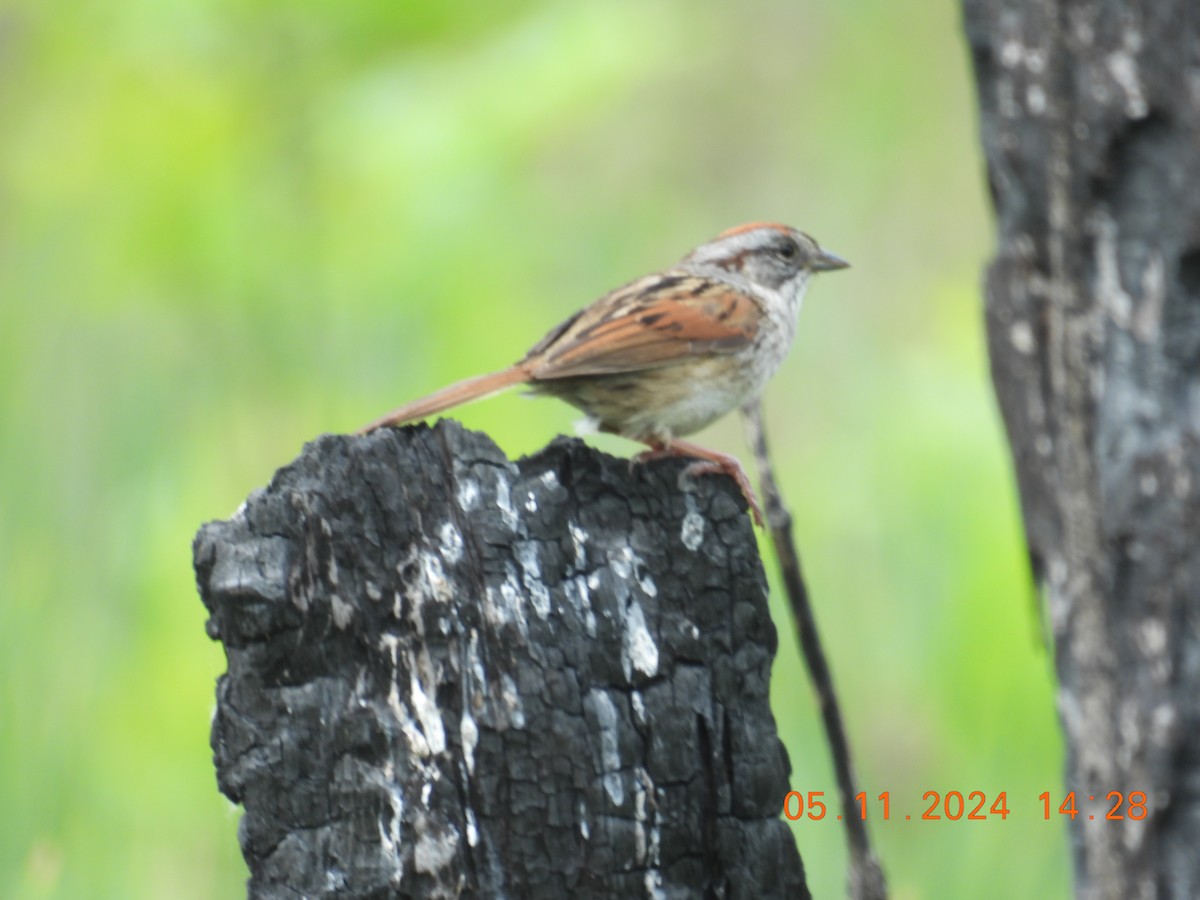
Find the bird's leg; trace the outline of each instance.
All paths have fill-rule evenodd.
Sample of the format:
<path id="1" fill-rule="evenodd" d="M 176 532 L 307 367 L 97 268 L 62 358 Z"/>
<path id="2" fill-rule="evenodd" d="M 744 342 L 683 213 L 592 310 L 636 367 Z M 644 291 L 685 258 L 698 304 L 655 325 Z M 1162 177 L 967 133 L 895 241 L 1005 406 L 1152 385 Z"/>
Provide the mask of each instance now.
<path id="1" fill-rule="evenodd" d="M 690 457 L 695 460 L 681 471 L 681 478 L 710 473 L 726 474 L 735 481 L 747 502 L 755 522 L 759 527 L 763 527 L 763 516 L 749 479 L 740 463 L 735 457 L 688 442 L 675 439 L 660 440 L 653 439 L 644 441 L 651 449 L 635 456 L 637 463 L 670 456 Z"/>

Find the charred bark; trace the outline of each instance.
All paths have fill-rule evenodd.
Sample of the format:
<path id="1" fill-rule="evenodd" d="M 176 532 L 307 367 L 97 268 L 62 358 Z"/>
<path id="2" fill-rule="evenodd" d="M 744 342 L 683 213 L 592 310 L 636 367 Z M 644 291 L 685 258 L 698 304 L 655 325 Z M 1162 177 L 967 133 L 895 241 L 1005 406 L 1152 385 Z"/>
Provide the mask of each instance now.
<path id="1" fill-rule="evenodd" d="M 740 496 L 729 480 L 705 476 L 678 486 L 678 460 L 633 467 L 573 441 L 558 441 L 534 457 L 511 463 L 487 438 L 446 423 L 350 438 L 326 436 L 312 443 L 229 520 L 205 525 L 194 544 L 197 580 L 210 616 L 208 632 L 225 646 L 229 668 L 218 684 L 212 740 L 220 790 L 244 808 L 240 837 L 255 897 L 807 897 L 799 854 L 780 814 L 790 769 L 768 705 L 768 679 L 776 642 L 754 536 Z"/>
<path id="2" fill-rule="evenodd" d="M 987 277 L 987 323 L 994 382 L 1013 451 L 1032 564 L 1044 595 L 1060 687 L 1058 705 L 1068 747 L 1066 790 L 1075 792 L 1080 814 L 1071 822 L 1078 894 L 1087 897 L 1200 897 L 1200 6 L 1190 0 L 965 0 L 966 23 L 977 78 L 985 155 L 999 229 L 999 247 Z M 1146 793 L 1147 818 L 1133 819 L 1132 792 Z M 1105 818 L 1121 791 L 1120 822 Z"/>

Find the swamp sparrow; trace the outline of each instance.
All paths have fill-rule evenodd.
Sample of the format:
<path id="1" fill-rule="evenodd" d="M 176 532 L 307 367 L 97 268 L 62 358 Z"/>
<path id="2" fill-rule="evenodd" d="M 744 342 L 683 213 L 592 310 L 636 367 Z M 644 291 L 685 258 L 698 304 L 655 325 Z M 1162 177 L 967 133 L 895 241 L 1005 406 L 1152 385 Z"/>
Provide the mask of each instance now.
<path id="1" fill-rule="evenodd" d="M 358 434 L 422 418 L 523 383 L 535 393 L 557 396 L 585 412 L 596 428 L 644 443 L 651 448 L 637 460 L 678 455 L 697 459 L 683 473 L 725 472 L 736 480 L 760 526 L 762 518 L 748 479 L 736 458 L 680 440 L 756 396 L 784 360 L 793 340 L 802 299 L 811 274 L 848 267 L 844 260 L 821 249 L 810 236 L 782 224 L 752 223 L 731 229 L 697 248 L 669 269 L 644 277 L 604 295 L 552 330 L 518 362 L 505 369 L 459 382 L 396 409 L 361 429 Z"/>

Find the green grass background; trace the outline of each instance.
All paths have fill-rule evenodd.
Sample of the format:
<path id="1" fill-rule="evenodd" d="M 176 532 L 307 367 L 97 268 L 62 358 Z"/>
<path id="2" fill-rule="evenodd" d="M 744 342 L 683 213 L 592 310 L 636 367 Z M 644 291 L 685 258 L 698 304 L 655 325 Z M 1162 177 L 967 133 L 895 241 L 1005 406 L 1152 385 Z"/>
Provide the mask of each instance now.
<path id="1" fill-rule="evenodd" d="M 768 423 L 866 791 L 890 791 L 893 820 L 871 824 L 896 898 L 1059 897 L 1070 889 L 1064 825 L 1042 821 L 1037 794 L 1063 790 L 1049 660 L 1041 647 L 1006 450 L 986 371 L 979 285 L 991 238 L 966 48 L 952 0 L 805 2 L 359 2 L 252 0 L 9 0 L 0 10 L 0 890 L 4 898 L 199 898 L 240 896 L 246 874 L 236 843 L 238 812 L 216 792 L 207 735 L 222 652 L 206 638 L 190 566 L 190 539 L 203 520 L 224 517 L 317 433 L 350 430 L 401 401 L 516 358 L 550 326 L 606 289 L 675 260 L 693 245 L 742 220 L 775 219 L 801 226 L 854 264 L 811 290 L 792 357 L 767 392 Z M 819 722 L 782 602 L 773 600 L 782 638 L 772 697 L 798 791 L 835 790 Z M 513 455 L 535 451 L 578 417 L 568 406 L 507 395 L 462 410 Z M 815 897 L 843 895 L 846 860 L 841 827 L 830 819 L 794 823 Z M 1007 791 L 1012 815 L 1004 822 L 905 822 L 927 790 Z M 699 439 L 741 455 L 740 427 L 731 419 Z"/>

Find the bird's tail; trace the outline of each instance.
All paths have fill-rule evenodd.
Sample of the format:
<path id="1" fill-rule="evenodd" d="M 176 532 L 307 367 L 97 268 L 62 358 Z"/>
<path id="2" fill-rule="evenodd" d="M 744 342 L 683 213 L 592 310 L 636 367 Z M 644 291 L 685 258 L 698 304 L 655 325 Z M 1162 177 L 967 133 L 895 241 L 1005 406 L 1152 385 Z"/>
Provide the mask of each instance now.
<path id="1" fill-rule="evenodd" d="M 452 384 L 425 397 L 416 400 L 395 409 L 358 430 L 355 434 L 362 435 L 384 427 L 424 418 L 468 402 L 494 394 L 515 385 L 529 381 L 529 372 L 524 366 L 517 364 L 505 370 L 471 378 Z"/>

